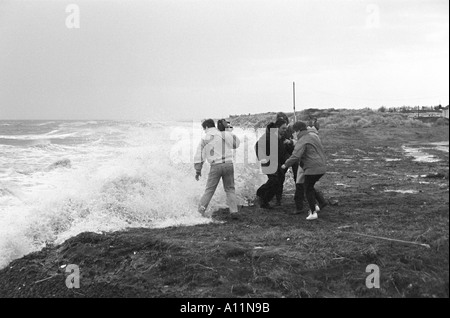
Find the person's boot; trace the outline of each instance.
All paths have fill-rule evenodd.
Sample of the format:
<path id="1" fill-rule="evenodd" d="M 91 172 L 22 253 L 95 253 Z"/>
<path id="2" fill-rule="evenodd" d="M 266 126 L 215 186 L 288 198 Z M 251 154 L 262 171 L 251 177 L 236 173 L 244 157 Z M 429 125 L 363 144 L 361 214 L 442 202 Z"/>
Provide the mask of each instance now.
<path id="1" fill-rule="evenodd" d="M 277 195 L 276 200 L 276 204 L 274 205 L 279 206 L 283 205 L 281 203 L 282 198 L 281 200 L 281 195 L 279 198 Z"/>
<path id="2" fill-rule="evenodd" d="M 205 217 L 206 211 L 206 207 L 202 206 L 199 206 L 198 208 L 198 212 L 204 217 Z"/>
<path id="3" fill-rule="evenodd" d="M 305 212 L 304 208 L 303 206 L 305 197 L 304 193 L 304 189 L 303 184 L 296 184 L 296 189 L 294 197 L 295 204 L 296 208 L 294 212 L 291 214 L 300 214 Z"/>
<path id="4" fill-rule="evenodd" d="M 272 209 L 273 207 L 267 202 L 263 202 L 260 207 L 263 209 Z"/>
<path id="5" fill-rule="evenodd" d="M 315 191 L 316 193 L 316 200 L 320 209 L 321 210 L 327 206 L 328 204 L 328 202 L 324 197 L 322 192 L 316 189 Z"/>
<path id="6" fill-rule="evenodd" d="M 290 213 L 295 215 L 298 214 L 302 214 L 306 213 L 306 209 L 304 208 L 303 204 L 300 204 L 296 202 L 295 206 L 295 210 L 292 212 Z"/>
<path id="7" fill-rule="evenodd" d="M 258 199 L 259 207 L 263 209 L 272 209 L 272 208 L 268 202 L 264 199 L 263 198 L 258 196 Z"/>

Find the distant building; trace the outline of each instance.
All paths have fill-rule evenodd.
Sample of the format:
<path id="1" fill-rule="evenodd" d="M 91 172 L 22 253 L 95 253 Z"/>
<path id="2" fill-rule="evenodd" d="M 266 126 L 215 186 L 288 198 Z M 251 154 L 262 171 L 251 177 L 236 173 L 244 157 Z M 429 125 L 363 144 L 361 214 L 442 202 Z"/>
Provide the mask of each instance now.
<path id="1" fill-rule="evenodd" d="M 441 117 L 443 117 L 449 119 L 449 106 L 446 107 L 442 109 Z"/>
<path id="2" fill-rule="evenodd" d="M 426 111 L 428 112 L 422 112 L 420 113 L 420 117 L 442 117 L 442 112 L 430 111 Z"/>
<path id="3" fill-rule="evenodd" d="M 418 116 L 418 112 L 410 112 L 408 113 L 405 114 L 409 117 L 407 118 L 417 118 Z"/>
<path id="4" fill-rule="evenodd" d="M 411 111 L 407 112 L 406 115 L 410 118 L 421 118 L 444 117 L 449 118 L 448 109 L 448 108 L 444 109 L 440 110 L 442 111 L 427 111 L 417 110 L 413 112 Z M 445 112 L 446 110 L 446 114 Z"/>

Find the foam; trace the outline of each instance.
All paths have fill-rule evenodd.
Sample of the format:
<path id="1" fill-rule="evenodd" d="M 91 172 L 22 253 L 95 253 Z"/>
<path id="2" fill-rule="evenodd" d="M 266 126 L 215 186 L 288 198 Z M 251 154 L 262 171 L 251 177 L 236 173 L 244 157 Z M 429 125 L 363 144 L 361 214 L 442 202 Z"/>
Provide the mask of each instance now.
<path id="1" fill-rule="evenodd" d="M 54 134 L 60 130 L 55 130 L 44 134 L 34 135 L 0 135 L 0 139 L 19 140 L 26 141 L 30 141 L 46 139 L 63 139 L 74 136 L 78 133 L 76 132 L 56 135 Z"/>
<path id="2" fill-rule="evenodd" d="M 59 243 L 84 231 L 99 232 L 120 230 L 129 227 L 157 227 L 202 224 L 213 221 L 203 217 L 197 212 L 197 205 L 206 185 L 209 165 L 205 164 L 200 181 L 196 181 L 194 167 L 190 157 L 197 146 L 201 133 L 200 129 L 189 130 L 191 135 L 180 135 L 173 140 L 173 127 L 145 127 L 125 126 L 123 130 L 115 129 L 114 139 L 104 133 L 109 130 L 103 126 L 93 142 L 79 147 L 74 146 L 62 148 L 51 145 L 7 151 L 0 165 L 8 166 L 9 181 L 21 191 L 20 198 L 11 195 L 3 196 L 0 202 L 0 269 L 12 260 L 39 249 L 50 243 Z M 251 165 L 242 163 L 235 164 L 235 175 L 238 204 L 245 205 L 254 198 L 257 187 L 265 181 L 265 177 L 259 173 L 259 164 Z M 226 197 L 221 183 L 209 207 L 209 212 L 225 206 Z M 71 167 L 66 169 L 44 169 L 51 164 L 65 158 L 71 161 Z M 179 146 L 178 150 L 187 152 L 187 160 L 175 160 L 181 153 L 173 150 L 173 146 Z M 237 157 L 251 159 L 254 151 L 242 152 Z M 22 169 L 28 173 L 16 173 Z M 78 132 L 85 133 L 87 128 Z M 251 140 L 248 145 L 253 149 Z"/>

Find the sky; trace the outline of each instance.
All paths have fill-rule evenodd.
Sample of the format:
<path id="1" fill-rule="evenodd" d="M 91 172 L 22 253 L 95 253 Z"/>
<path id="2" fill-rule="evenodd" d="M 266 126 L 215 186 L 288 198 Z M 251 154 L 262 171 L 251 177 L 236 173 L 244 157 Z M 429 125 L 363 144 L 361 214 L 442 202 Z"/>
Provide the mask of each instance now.
<path id="1" fill-rule="evenodd" d="M 0 119 L 75 119 L 154 120 L 185 120 L 226 117 L 230 115 L 279 111 L 292 112 L 294 81 L 296 111 L 308 108 L 369 108 L 449 104 L 449 0 L 147 0 L 71 0 L 0 0 Z"/>

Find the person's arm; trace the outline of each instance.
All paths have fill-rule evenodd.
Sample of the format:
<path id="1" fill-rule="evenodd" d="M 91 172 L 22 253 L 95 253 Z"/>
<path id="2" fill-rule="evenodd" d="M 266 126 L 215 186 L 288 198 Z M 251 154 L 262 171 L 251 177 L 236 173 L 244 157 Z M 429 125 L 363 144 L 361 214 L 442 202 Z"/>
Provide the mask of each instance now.
<path id="1" fill-rule="evenodd" d="M 317 118 L 314 123 L 314 127 L 315 127 L 318 132 L 320 128 L 320 125 L 318 121 L 317 122 Z"/>
<path id="2" fill-rule="evenodd" d="M 286 139 L 284 142 L 286 151 L 287 153 L 292 154 L 294 149 L 294 141 L 291 139 Z"/>
<path id="3" fill-rule="evenodd" d="M 234 134 L 232 134 L 233 138 L 233 149 L 237 149 L 240 145 L 240 141 L 239 137 Z"/>
<path id="4" fill-rule="evenodd" d="M 240 143 L 240 139 L 234 134 L 228 131 L 226 131 L 225 134 L 225 140 L 228 146 L 233 149 L 237 149 L 239 147 Z"/>
<path id="5" fill-rule="evenodd" d="M 306 143 L 305 143 L 298 141 L 295 146 L 292 154 L 286 161 L 283 165 L 283 169 L 287 169 L 296 163 L 298 163 L 303 155 L 306 149 Z"/>
<path id="6" fill-rule="evenodd" d="M 202 139 L 199 144 L 197 148 L 196 153 L 194 157 L 194 167 L 196 171 L 196 175 L 195 177 L 198 181 L 198 179 L 201 175 L 201 172 L 204 161 L 204 155 L 203 157 L 204 148 L 206 144 L 204 139 Z"/>

